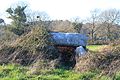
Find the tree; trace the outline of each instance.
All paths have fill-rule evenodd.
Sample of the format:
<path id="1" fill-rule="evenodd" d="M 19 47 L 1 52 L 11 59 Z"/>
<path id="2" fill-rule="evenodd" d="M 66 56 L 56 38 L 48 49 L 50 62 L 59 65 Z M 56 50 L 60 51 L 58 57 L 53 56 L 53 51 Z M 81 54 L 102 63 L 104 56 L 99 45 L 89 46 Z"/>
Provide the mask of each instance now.
<path id="1" fill-rule="evenodd" d="M 80 33 L 81 31 L 81 29 L 83 25 L 82 20 L 81 22 L 79 17 L 78 17 L 76 18 L 75 18 L 72 24 L 74 29 L 77 33 Z"/>
<path id="2" fill-rule="evenodd" d="M 93 43 L 94 43 L 96 35 L 95 33 L 99 30 L 100 26 L 98 26 L 99 20 L 99 15 L 100 13 L 98 9 L 94 9 L 94 10 L 90 12 L 90 18 L 88 19 L 88 23 L 90 23 L 89 26 L 90 31 L 90 35 L 92 42 Z"/>
<path id="3" fill-rule="evenodd" d="M 40 24 L 43 25 L 42 23 L 46 22 L 47 20 L 49 23 L 50 19 L 49 16 L 46 12 L 32 11 L 31 12 L 30 11 L 28 15 L 27 13 L 27 18 L 28 22 L 27 20 L 28 24 L 30 23 L 30 25 Z"/>
<path id="4" fill-rule="evenodd" d="M 14 27 L 12 30 L 15 34 L 20 35 L 23 33 L 24 33 L 23 26 L 27 20 L 25 12 L 25 10 L 27 6 L 20 6 L 18 5 L 15 9 L 10 7 L 11 8 L 9 8 L 5 11 L 11 16 L 7 17 L 13 20 L 12 23 L 12 24 Z"/>
<path id="5" fill-rule="evenodd" d="M 115 28 L 115 26 L 113 25 L 119 24 L 120 18 L 120 10 L 114 9 L 108 9 L 110 10 L 106 10 L 102 12 L 100 16 L 101 18 L 101 22 L 104 27 L 104 28 L 106 31 L 107 39 L 111 41 L 113 39 L 114 33 L 113 35 L 114 31 L 115 31 L 118 29 L 114 30 Z"/>
<path id="6" fill-rule="evenodd" d="M 62 21 L 64 20 L 54 20 L 56 21 L 52 21 L 49 26 L 49 30 L 51 31 L 60 32 L 75 32 L 75 31 L 71 22 L 68 20 Z"/>
<path id="7" fill-rule="evenodd" d="M 25 10 L 27 6 L 17 6 L 15 9 L 9 8 L 5 11 L 8 12 L 10 15 L 8 18 L 12 19 L 15 26 L 18 27 L 22 24 L 26 22 L 27 18 L 26 20 L 26 15 L 24 11 Z"/>

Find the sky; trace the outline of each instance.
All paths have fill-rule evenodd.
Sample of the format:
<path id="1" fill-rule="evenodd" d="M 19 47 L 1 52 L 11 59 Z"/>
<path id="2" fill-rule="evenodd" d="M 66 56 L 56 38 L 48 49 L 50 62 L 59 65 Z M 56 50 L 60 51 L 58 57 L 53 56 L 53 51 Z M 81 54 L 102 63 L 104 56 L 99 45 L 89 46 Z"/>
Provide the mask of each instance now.
<path id="1" fill-rule="evenodd" d="M 104 10 L 106 9 L 115 8 L 120 9 L 120 0 L 0 0 L 1 1 L 0 4 L 0 18 L 3 18 L 4 19 L 6 23 L 10 23 L 10 19 L 9 21 L 6 17 L 8 17 L 8 14 L 4 11 L 11 6 L 12 6 L 16 5 L 14 4 L 21 1 L 27 3 L 29 6 L 29 8 L 35 11 L 45 12 L 49 15 L 51 19 L 56 20 L 56 19 L 59 20 L 59 19 L 62 20 L 71 19 L 75 17 L 80 17 L 82 19 L 86 19 L 84 18 L 89 17 L 90 13 L 90 11 L 96 9 L 96 8 Z"/>

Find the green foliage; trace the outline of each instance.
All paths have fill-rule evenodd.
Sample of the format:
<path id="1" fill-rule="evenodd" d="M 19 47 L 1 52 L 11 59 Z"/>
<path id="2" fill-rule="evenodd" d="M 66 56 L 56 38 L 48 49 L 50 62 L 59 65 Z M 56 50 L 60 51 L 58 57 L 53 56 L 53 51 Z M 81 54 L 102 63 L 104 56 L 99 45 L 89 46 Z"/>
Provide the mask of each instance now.
<path id="1" fill-rule="evenodd" d="M 9 8 L 5 11 L 8 12 L 10 16 L 8 18 L 12 19 L 13 20 L 12 25 L 13 26 L 11 30 L 13 32 L 18 35 L 22 35 L 24 33 L 24 29 L 23 26 L 26 21 L 27 20 L 26 15 L 24 11 L 25 10 L 27 6 L 17 6 L 15 9 L 11 8 Z"/>
<path id="2" fill-rule="evenodd" d="M 115 78 L 116 80 L 120 80 L 120 72 L 117 72 Z"/>
<path id="3" fill-rule="evenodd" d="M 25 34 L 25 30 L 24 27 L 10 27 L 9 30 L 15 34 L 19 36 L 23 34 L 24 32 Z"/>
<path id="4" fill-rule="evenodd" d="M 77 33 L 80 33 L 81 29 L 83 24 L 82 23 L 74 22 L 73 23 L 74 28 Z"/>
<path id="5" fill-rule="evenodd" d="M 8 12 L 10 15 L 8 18 L 12 19 L 16 24 L 19 23 L 20 23 L 24 22 L 22 23 L 26 22 L 26 15 L 24 11 L 25 10 L 27 6 L 20 6 L 18 5 L 15 9 L 11 8 L 9 8 L 5 11 Z"/>

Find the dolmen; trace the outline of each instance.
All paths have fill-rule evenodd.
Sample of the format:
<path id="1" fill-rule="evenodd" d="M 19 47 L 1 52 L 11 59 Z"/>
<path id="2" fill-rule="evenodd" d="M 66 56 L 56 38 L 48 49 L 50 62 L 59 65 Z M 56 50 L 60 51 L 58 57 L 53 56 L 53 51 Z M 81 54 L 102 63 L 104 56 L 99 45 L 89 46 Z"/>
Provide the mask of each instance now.
<path id="1" fill-rule="evenodd" d="M 80 56 L 85 54 L 86 52 L 86 47 L 88 39 L 88 38 L 85 34 L 75 33 L 70 33 L 56 32 L 50 32 L 51 37 L 51 41 L 54 43 L 54 47 L 55 46 L 60 49 L 58 50 L 62 52 L 63 51 L 69 51 L 70 50 L 76 52 L 77 55 Z"/>

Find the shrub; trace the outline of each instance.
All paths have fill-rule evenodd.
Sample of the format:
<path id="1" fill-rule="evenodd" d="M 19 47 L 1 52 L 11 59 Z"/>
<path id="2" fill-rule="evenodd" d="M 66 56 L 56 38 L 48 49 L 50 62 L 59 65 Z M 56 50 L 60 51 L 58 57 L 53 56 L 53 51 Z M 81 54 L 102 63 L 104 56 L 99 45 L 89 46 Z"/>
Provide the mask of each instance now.
<path id="1" fill-rule="evenodd" d="M 25 32 L 24 28 L 11 28 L 11 30 L 10 31 L 19 36 L 23 34 L 24 32 L 25 34 Z"/>

